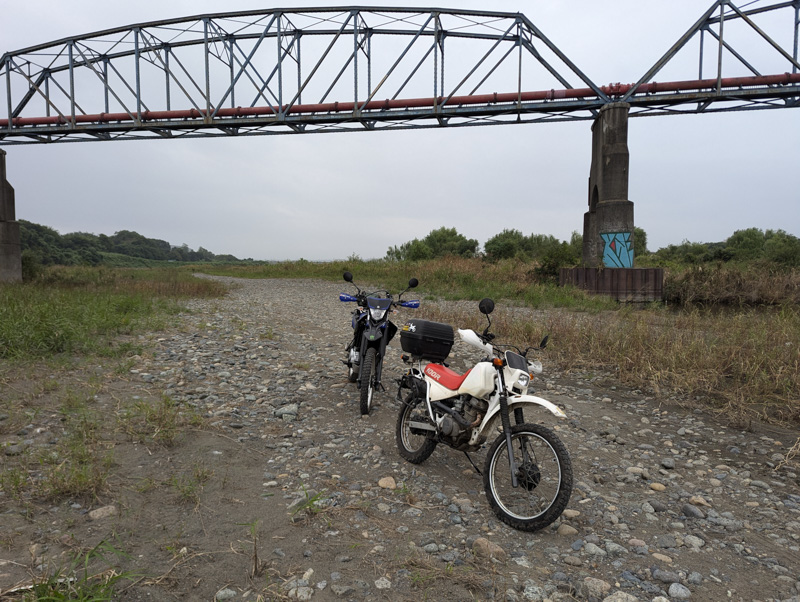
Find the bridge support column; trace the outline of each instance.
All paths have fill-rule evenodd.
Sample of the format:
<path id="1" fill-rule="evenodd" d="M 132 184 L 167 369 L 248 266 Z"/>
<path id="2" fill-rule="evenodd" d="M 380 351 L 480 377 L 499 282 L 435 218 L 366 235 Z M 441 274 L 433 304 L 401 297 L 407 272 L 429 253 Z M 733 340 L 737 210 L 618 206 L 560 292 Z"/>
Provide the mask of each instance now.
<path id="1" fill-rule="evenodd" d="M 628 198 L 629 153 L 627 143 L 629 103 L 611 103 L 602 108 L 592 127 L 592 159 L 589 181 L 589 210 L 584 217 L 583 250 L 583 265 L 589 267 L 632 268 L 634 259 L 634 216 L 633 203 Z"/>
<path id="2" fill-rule="evenodd" d="M 0 282 L 22 282 L 20 225 L 15 219 L 14 189 L 8 182 L 6 178 L 6 167 L 5 162 L 6 152 L 0 149 Z"/>
<path id="3" fill-rule="evenodd" d="M 612 103 L 602 108 L 592 127 L 592 159 L 589 181 L 589 210 L 584 217 L 583 250 L 583 268 L 563 268 L 560 273 L 560 284 L 576 286 L 592 293 L 606 295 L 621 302 L 647 302 L 661 300 L 663 296 L 663 270 L 659 268 L 634 268 L 634 216 L 633 203 L 628 198 L 629 155 L 627 140 L 629 104 L 625 103 Z"/>

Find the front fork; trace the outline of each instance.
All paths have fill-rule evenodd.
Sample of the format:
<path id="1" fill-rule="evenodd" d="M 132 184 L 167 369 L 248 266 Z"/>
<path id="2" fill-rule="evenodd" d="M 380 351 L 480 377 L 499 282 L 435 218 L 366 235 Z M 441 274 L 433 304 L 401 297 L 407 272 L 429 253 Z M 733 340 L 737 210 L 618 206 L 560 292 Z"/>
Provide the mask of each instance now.
<path id="1" fill-rule="evenodd" d="M 367 349 L 371 346 L 368 337 L 370 332 L 375 331 L 379 332 L 381 337 L 378 341 L 372 341 L 372 346 L 376 347 L 376 360 L 374 373 L 369 376 L 375 382 L 376 388 L 381 385 L 382 365 L 387 345 L 386 331 L 366 323 L 364 326 L 360 343 L 360 358 L 363 363 Z M 369 383 L 362 383 L 360 372 L 358 382 L 360 388 L 365 385 L 369 387 Z"/>
<path id="2" fill-rule="evenodd" d="M 519 486 L 517 476 L 517 468 L 515 460 L 513 456 L 511 428 L 507 397 L 508 397 L 502 369 L 498 369 L 498 373 L 501 387 L 500 406 L 501 421 L 505 435 L 509 461 L 509 465 L 511 473 L 512 487 L 516 488 Z M 524 423 L 524 414 L 521 406 L 514 408 L 514 415 L 515 423 L 519 425 Z M 522 447 L 523 461 L 527 461 L 527 451 L 524 445 Z"/>

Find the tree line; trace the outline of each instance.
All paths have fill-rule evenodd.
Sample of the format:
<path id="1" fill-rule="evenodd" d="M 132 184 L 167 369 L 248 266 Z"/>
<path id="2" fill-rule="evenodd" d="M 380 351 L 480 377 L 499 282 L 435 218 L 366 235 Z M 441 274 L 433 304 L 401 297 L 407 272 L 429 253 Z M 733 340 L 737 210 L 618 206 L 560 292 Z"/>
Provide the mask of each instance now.
<path id="1" fill-rule="evenodd" d="M 98 265 L 112 262 L 112 255 L 148 260 L 186 262 L 236 262 L 241 261 L 232 255 L 216 255 L 200 246 L 195 252 L 186 245 L 174 246 L 163 240 L 148 238 L 136 232 L 124 230 L 110 236 L 103 234 L 98 235 L 80 232 L 70 233 L 62 235 L 52 228 L 19 219 L 21 244 L 24 264 L 31 262 L 43 265 Z"/>
<path id="2" fill-rule="evenodd" d="M 488 239 L 481 250 L 477 240 L 469 239 L 453 228 L 443 227 L 432 231 L 424 238 L 412 240 L 388 249 L 385 259 L 389 261 L 418 261 L 451 255 L 462 257 L 480 257 L 489 261 L 497 261 L 505 259 L 517 259 L 536 262 L 547 273 L 557 271 L 558 267 L 568 267 L 580 265 L 582 258 L 582 236 L 574 231 L 569 241 L 561 241 L 551 235 L 535 234 L 526 235 L 515 229 L 506 229 Z M 670 245 L 650 253 L 647 247 L 647 233 L 637 226 L 634 230 L 634 256 L 649 265 L 664 263 L 691 265 L 706 263 L 735 262 L 742 263 L 763 262 L 785 267 L 800 267 L 800 239 L 782 230 L 761 230 L 757 228 L 737 230 L 723 242 L 705 243 L 694 243 L 685 241 L 679 245 Z"/>
<path id="3" fill-rule="evenodd" d="M 692 265 L 711 263 L 743 263 L 760 262 L 788 268 L 800 267 L 800 238 L 781 230 L 761 230 L 756 227 L 735 231 L 725 242 L 709 243 L 696 243 L 685 241 L 678 245 L 673 244 L 660 249 L 651 256 L 656 262 Z"/>
<path id="4" fill-rule="evenodd" d="M 200 246 L 195 252 L 186 245 L 175 246 L 164 240 L 148 238 L 136 232 L 123 230 L 110 236 L 78 232 L 62 235 L 52 228 L 19 219 L 23 264 L 50 265 L 83 265 L 120 264 L 120 258 L 155 261 L 236 263 L 253 259 L 241 260 L 230 254 L 216 255 Z M 477 240 L 468 238 L 453 228 L 441 227 L 430 232 L 427 236 L 388 248 L 385 261 L 422 261 L 450 255 L 460 257 L 479 257 L 490 262 L 511 259 L 535 262 L 541 275 L 555 276 L 560 268 L 580 265 L 582 257 L 582 235 L 573 231 L 569 241 L 562 241 L 551 235 L 523 233 L 515 229 L 506 229 L 488 239 L 482 247 Z M 738 230 L 723 242 L 695 243 L 686 241 L 650 252 L 647 247 L 647 232 L 637 227 L 634 231 L 634 251 L 637 262 L 650 266 L 667 265 L 697 265 L 707 263 L 740 263 L 761 262 L 788 268 L 800 267 L 800 239 L 782 230 L 761 230 L 757 228 Z"/>

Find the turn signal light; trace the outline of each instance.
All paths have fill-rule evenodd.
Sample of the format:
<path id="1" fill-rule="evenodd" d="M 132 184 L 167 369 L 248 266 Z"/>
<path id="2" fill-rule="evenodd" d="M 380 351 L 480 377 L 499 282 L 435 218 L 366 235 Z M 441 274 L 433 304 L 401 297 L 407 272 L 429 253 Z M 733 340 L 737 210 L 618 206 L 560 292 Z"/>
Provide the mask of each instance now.
<path id="1" fill-rule="evenodd" d="M 504 364 L 503 359 L 501 358 L 493 358 L 492 362 L 495 367 L 502 367 Z"/>

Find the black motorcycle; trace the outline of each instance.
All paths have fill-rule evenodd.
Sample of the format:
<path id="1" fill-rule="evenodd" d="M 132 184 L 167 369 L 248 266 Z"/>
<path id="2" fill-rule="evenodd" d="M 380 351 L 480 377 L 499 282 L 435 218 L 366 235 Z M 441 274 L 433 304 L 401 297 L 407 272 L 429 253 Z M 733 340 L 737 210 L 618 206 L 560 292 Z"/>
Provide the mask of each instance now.
<path id="1" fill-rule="evenodd" d="M 397 328 L 389 319 L 389 312 L 394 307 L 419 308 L 419 300 L 401 301 L 401 295 L 419 284 L 416 278 L 409 279 L 408 288 L 398 294 L 396 301 L 389 291 L 383 290 L 368 292 L 361 289 L 353 283 L 353 275 L 349 272 L 345 272 L 343 278 L 357 288 L 357 295 L 340 294 L 340 302 L 356 302 L 358 306 L 354 311 L 351 325 L 354 331 L 353 338 L 346 347 L 347 359 L 342 361 L 348 367 L 348 381 L 357 382 L 360 393 L 360 411 L 363 416 L 370 413 L 374 393 L 381 385 L 382 365 L 387 346 L 397 332 Z"/>

